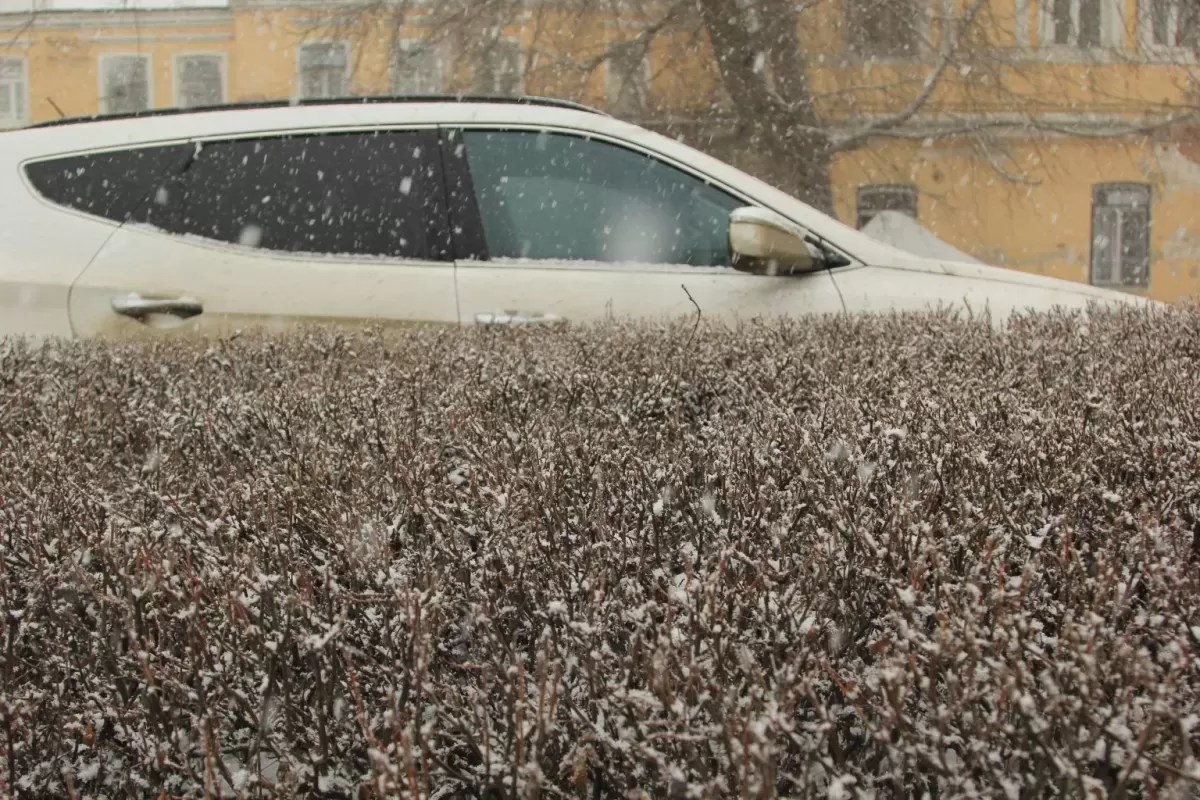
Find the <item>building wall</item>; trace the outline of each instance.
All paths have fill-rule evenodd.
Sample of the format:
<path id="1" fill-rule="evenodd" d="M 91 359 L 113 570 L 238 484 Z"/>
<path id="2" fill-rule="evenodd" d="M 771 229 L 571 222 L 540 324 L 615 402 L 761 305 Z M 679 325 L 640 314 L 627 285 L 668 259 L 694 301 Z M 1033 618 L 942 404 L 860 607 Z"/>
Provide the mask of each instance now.
<path id="1" fill-rule="evenodd" d="M 1150 138 L 1115 141 L 1064 138 L 1060 141 L 1007 144 L 1006 160 L 1025 166 L 1020 181 L 1004 178 L 972 145 L 942 142 L 929 146 L 914 142 L 877 144 L 868 149 L 842 155 L 836 162 L 834 181 L 837 216 L 852 224 L 856 217 L 856 188 L 874 184 L 911 184 L 918 190 L 918 221 L 945 241 L 987 263 L 1087 283 L 1091 256 L 1093 187 L 1097 184 L 1127 182 L 1149 185 L 1151 193 L 1150 224 L 1151 273 L 1148 288 L 1136 291 L 1167 302 L 1200 299 L 1200 167 L 1176 141 L 1156 141 Z"/>
<path id="2" fill-rule="evenodd" d="M 66 116 L 92 115 L 100 111 L 100 63 L 105 56 L 139 54 L 151 57 L 151 104 L 155 107 L 170 107 L 176 103 L 175 55 L 202 51 L 222 54 L 231 61 L 236 58 L 232 13 L 226 10 L 193 10 L 111 14 L 100 12 L 57 12 L 30 21 L 29 15 L 0 15 L 0 58 L 17 58 L 25 60 L 29 102 L 29 121 L 36 122 Z"/>
<path id="3" fill-rule="evenodd" d="M 1185 130 L 1116 139 L 1061 135 L 1018 136 L 1012 132 L 918 140 L 881 139 L 836 157 L 833 192 L 838 217 L 853 225 L 859 186 L 898 183 L 915 188 L 919 221 L 949 243 L 991 264 L 1087 282 L 1092 239 L 1092 193 L 1097 183 L 1132 182 L 1151 186 L 1151 274 L 1146 294 L 1166 301 L 1200 298 L 1200 138 Z M 418 13 L 402 30 L 387 12 L 338 17 L 306 7 L 247 0 L 230 8 L 129 12 L 43 12 L 38 15 L 0 15 L 0 58 L 23 58 L 28 79 L 28 121 L 94 114 L 101 110 L 99 65 L 105 55 L 139 53 L 152 58 L 152 106 L 177 106 L 176 56 L 186 53 L 218 53 L 224 58 L 227 101 L 283 99 L 296 95 L 300 43 L 338 38 L 350 42 L 350 94 L 384 94 L 391 90 L 390 56 L 400 36 L 423 37 L 430 34 Z M 1139 50 L 1137 0 L 1114 0 L 1124 16 L 1113 24 L 1119 45 L 1098 63 L 1085 63 L 1078 53 L 1039 46 L 1041 18 L 1035 0 L 997 0 L 979 31 L 989 46 L 1021 64 L 980 74 L 954 73 L 938 90 L 932 103 L 940 112 L 1000 116 L 1069 111 L 1072 118 L 1130 119 L 1154 104 L 1186 104 L 1184 72 L 1170 54 L 1146 57 Z M 527 54 L 524 91 L 606 104 L 606 69 L 565 68 L 557 53 L 584 65 L 614 40 L 630 36 L 638 21 L 580 17 L 551 9 L 504 21 L 500 35 L 520 42 Z M 649 52 L 647 117 L 683 117 L 735 99 L 725 98 L 701 33 L 680 31 L 655 39 Z M 823 61 L 810 78 L 819 92 L 868 80 L 880 84 L 924 79 L 929 58 L 868 64 L 847 54 L 843 30 L 828 4 L 800 33 Z M 850 125 L 903 104 L 903 94 L 856 92 L 853 105 L 831 99 L 824 112 Z M 698 126 L 686 137 L 721 156 L 769 177 L 775 165 L 755 164 L 754 154 L 738 149 L 736 137 L 710 138 Z M 446 91 L 471 89 L 471 49 L 451 37 L 444 45 Z M 932 13 L 927 33 L 935 48 L 945 34 Z"/>

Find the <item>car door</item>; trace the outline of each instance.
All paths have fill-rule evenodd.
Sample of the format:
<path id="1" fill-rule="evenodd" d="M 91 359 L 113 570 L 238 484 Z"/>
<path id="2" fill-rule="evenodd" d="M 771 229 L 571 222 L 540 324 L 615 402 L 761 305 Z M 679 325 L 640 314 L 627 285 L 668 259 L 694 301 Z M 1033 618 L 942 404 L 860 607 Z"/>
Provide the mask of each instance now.
<path id="1" fill-rule="evenodd" d="M 251 326 L 285 327 L 300 322 L 378 323 L 457 322 L 452 263 L 436 129 L 301 134 L 194 142 L 163 157 L 168 167 L 150 195 L 119 211 L 125 219 L 74 283 L 68 303 L 75 335 L 131 335 L 149 331 L 218 333 Z M 72 164 L 59 164 L 57 168 L 71 175 Z"/>
<path id="2" fill-rule="evenodd" d="M 732 319 L 841 310 L 841 304 L 827 269 L 797 276 L 773 277 L 738 272 L 730 266 L 728 223 L 732 210 L 752 203 L 679 166 L 621 143 L 569 132 L 527 129 L 466 128 L 444 132 L 443 148 L 452 221 L 456 231 L 456 274 L 460 319 L 465 323 L 585 321 L 609 317 L 659 319 L 701 313 L 707 317 Z"/>

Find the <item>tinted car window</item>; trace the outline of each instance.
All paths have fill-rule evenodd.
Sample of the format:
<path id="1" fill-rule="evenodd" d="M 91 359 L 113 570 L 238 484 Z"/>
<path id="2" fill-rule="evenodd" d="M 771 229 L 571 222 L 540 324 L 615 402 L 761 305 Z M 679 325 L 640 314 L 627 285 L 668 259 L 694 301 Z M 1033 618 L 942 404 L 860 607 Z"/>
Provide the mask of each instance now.
<path id="1" fill-rule="evenodd" d="M 571 259 L 604 262 L 631 262 L 704 266 L 730 264 L 728 233 L 730 211 L 746 204 L 696 178 L 658 160 L 617 146 L 574 136 L 539 132 L 464 132 L 468 162 L 490 258 Z"/>
<path id="2" fill-rule="evenodd" d="M 168 178 L 185 165 L 194 146 L 188 145 L 142 148 L 74 156 L 33 163 L 26 166 L 26 172 L 34 188 L 52 202 L 119 222 L 131 219 L 147 219 L 153 201 Z"/>
<path id="3" fill-rule="evenodd" d="M 302 136 L 206 143 L 161 200 L 167 214 L 155 223 L 171 231 L 273 250 L 310 253 L 375 255 L 421 259 L 447 259 L 449 244 L 444 229 L 444 201 L 438 168 L 437 133 L 432 131 Z"/>

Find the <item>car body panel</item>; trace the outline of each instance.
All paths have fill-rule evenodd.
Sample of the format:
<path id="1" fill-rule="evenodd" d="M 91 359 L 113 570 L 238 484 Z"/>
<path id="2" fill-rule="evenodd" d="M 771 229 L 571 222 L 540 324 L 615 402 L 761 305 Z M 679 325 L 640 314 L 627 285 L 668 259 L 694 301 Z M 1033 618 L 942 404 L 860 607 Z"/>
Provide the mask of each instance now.
<path id="1" fill-rule="evenodd" d="M 782 316 L 840 312 L 843 308 L 829 271 L 823 270 L 803 276 L 771 277 L 742 273 L 729 268 L 624 264 L 587 264 L 567 262 L 463 262 L 458 262 L 457 277 L 460 318 L 464 324 L 475 324 L 497 315 L 584 322 L 605 319 L 661 319 L 693 315 L 732 322 L 740 318 Z"/>
<path id="2" fill-rule="evenodd" d="M 69 283 L 55 284 L 46 282 L 47 275 L 37 269 L 36 263 L 33 268 L 17 269 L 7 269 L 0 267 L 0 337 L 29 335 L 70 337 L 72 333 L 67 312 Z"/>
<path id="3" fill-rule="evenodd" d="M 331 319 L 368 319 L 382 323 L 457 322 L 453 267 L 449 262 L 420 262 L 371 257 L 304 255 L 261 250 L 164 232 L 147 225 L 126 224 L 114 234 L 71 289 L 70 318 L 76 335 L 125 337 L 150 332 L 218 334 L 250 326 L 279 330 L 301 323 Z M 147 297 L 191 297 L 203 304 L 203 313 L 182 321 L 157 316 L 141 322 L 113 312 L 113 299 L 131 291 Z"/>
<path id="4" fill-rule="evenodd" d="M 71 336 L 68 312 L 68 295 L 71 284 L 117 227 L 116 223 L 64 209 L 40 198 L 26 185 L 22 170 L 0 170 L 0 232 L 0 335 Z M 0 137 L 0 164 L 8 152 L 5 137 Z"/>
<path id="5" fill-rule="evenodd" d="M 891 259 L 886 265 L 854 265 L 833 270 L 833 277 L 848 309 L 860 312 L 921 311 L 952 306 L 976 315 L 987 311 L 996 322 L 1002 322 L 1014 313 L 1049 310 L 1054 307 L 1082 311 L 1090 307 L 1111 308 L 1126 306 L 1152 307 L 1158 304 L 1141 296 L 987 265 L 907 257 Z"/>
<path id="6" fill-rule="evenodd" d="M 832 276 L 848 309 L 858 313 L 924 311 L 953 308 L 975 315 L 988 314 L 995 322 L 1002 322 L 1015 313 L 1049 310 L 1056 307 L 1068 310 L 1086 310 L 1093 305 L 1114 307 L 1147 302 L 1133 296 L 1111 292 L 1079 292 L 1068 282 L 1055 282 L 1066 285 L 1049 285 L 958 274 L 936 268 L 922 269 L 900 266 L 869 266 L 848 267 L 834 270 Z M 946 265 L 952 269 L 960 265 Z"/>

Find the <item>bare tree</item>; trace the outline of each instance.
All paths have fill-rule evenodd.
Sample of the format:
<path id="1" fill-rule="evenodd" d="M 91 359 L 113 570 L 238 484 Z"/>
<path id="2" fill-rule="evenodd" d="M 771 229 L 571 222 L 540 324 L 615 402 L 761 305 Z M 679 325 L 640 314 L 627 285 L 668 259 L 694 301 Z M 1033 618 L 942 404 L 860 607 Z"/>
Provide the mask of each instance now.
<path id="1" fill-rule="evenodd" d="M 999 133 L 1014 131 L 1027 139 L 1038 135 L 1129 136 L 1196 120 L 1195 103 L 1129 96 L 1116 99 L 1097 89 L 1084 99 L 1066 83 L 1075 77 L 1017 40 L 1018 21 L 1010 4 L 989 0 L 495 0 L 432 0 L 422 4 L 372 0 L 342 8 L 337 16 L 367 42 L 387 49 L 398 66 L 423 49 L 438 48 L 449 65 L 442 85 L 459 91 L 541 93 L 593 102 L 599 94 L 616 113 L 712 150 L 715 140 L 756 158 L 743 166 L 817 208 L 832 211 L 831 172 L 837 153 L 858 149 L 881 137 L 920 139 L 958 137 L 1007 180 L 1024 180 Z M 1195 41 L 1196 0 L 1147 0 L 1151 25 L 1160 35 Z M 1060 27 L 1048 33 L 1084 43 L 1097 36 L 1085 13 L 1075 32 Z M 1177 98 L 1195 97 L 1196 75 L 1181 58 Z M 1118 106 L 1117 114 L 1080 123 L 1082 105 Z M 1136 48 L 1109 48 L 1103 59 L 1137 58 Z M 1063 91 L 1048 94 L 1039 89 L 1048 77 L 1062 82 Z M 402 38 L 420 37 L 421 47 L 401 47 Z M 1141 41 L 1132 31 L 1124 38 L 1129 44 Z"/>

